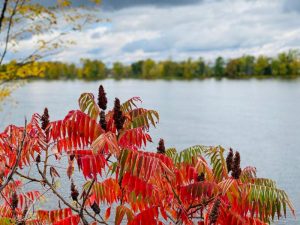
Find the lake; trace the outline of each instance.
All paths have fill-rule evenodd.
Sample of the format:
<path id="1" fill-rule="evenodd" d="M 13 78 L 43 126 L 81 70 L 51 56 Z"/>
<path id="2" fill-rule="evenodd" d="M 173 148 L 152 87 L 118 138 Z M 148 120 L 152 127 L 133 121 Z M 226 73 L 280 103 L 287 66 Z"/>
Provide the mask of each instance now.
<path id="1" fill-rule="evenodd" d="M 15 91 L 0 113 L 0 125 L 2 129 L 10 123 L 23 125 L 25 116 L 29 119 L 34 112 L 42 113 L 44 107 L 48 107 L 51 120 L 63 118 L 70 109 L 78 108 L 77 100 L 81 92 L 92 92 L 96 94 L 99 84 L 104 84 L 111 107 L 115 96 L 124 101 L 133 96 L 140 96 L 143 101 L 143 107 L 157 110 L 160 114 L 160 122 L 157 128 L 152 130 L 154 143 L 158 142 L 159 138 L 165 138 L 166 147 L 175 147 L 180 150 L 196 144 L 213 145 L 222 145 L 240 151 L 243 166 L 252 165 L 258 169 L 258 176 L 271 178 L 277 181 L 278 186 L 287 191 L 295 206 L 298 219 L 300 215 L 300 156 L 299 152 L 300 144 L 300 80 L 294 81 L 266 80 L 224 80 L 218 81 L 211 79 L 202 81 L 164 81 L 160 80 L 154 81 L 124 80 L 120 81 L 108 80 L 94 82 L 74 81 L 34 81 L 26 84 Z M 282 224 L 298 224 L 299 220 L 289 217 Z M 147 146 L 149 150 L 156 151 L 156 144 Z"/>

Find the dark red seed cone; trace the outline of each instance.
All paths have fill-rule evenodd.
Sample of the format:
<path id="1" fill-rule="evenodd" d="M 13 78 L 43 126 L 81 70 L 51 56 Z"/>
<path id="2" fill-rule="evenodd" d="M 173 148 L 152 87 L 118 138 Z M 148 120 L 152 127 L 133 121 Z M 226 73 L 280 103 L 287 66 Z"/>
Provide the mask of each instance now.
<path id="1" fill-rule="evenodd" d="M 241 173 L 240 162 L 240 156 L 239 152 L 236 152 L 233 160 L 232 171 L 232 177 L 235 179 L 239 179 Z"/>
<path id="2" fill-rule="evenodd" d="M 98 105 L 102 110 L 106 110 L 107 106 L 107 99 L 106 94 L 102 85 L 99 86 L 98 97 Z"/>
<path id="3" fill-rule="evenodd" d="M 40 163 L 41 161 L 41 157 L 39 153 L 36 157 L 35 161 L 37 162 L 35 163 Z"/>
<path id="4" fill-rule="evenodd" d="M 42 125 L 41 128 L 45 131 L 47 127 L 48 126 L 50 121 L 49 118 L 50 118 L 49 115 L 47 107 L 46 109 L 45 107 L 44 112 L 41 118 Z"/>
<path id="5" fill-rule="evenodd" d="M 230 148 L 229 152 L 226 158 L 226 162 L 228 174 L 232 169 L 233 159 L 233 150 Z"/>
<path id="6" fill-rule="evenodd" d="M 73 161 L 75 157 L 75 155 L 73 154 L 70 155 L 70 160 Z"/>
<path id="7" fill-rule="evenodd" d="M 72 180 L 71 185 L 71 196 L 73 200 L 74 201 L 78 201 L 79 192 L 77 191 L 76 187 L 73 182 Z"/>
<path id="8" fill-rule="evenodd" d="M 202 182 L 205 181 L 205 176 L 203 172 L 199 175 L 198 174 L 197 180 L 198 182 Z"/>
<path id="9" fill-rule="evenodd" d="M 209 218 L 210 224 L 215 224 L 217 222 L 219 214 L 219 208 L 221 203 L 220 199 L 217 199 L 214 204 L 212 209 L 209 215 Z"/>
<path id="10" fill-rule="evenodd" d="M 95 201 L 91 206 L 91 207 L 95 214 L 100 214 L 100 209 L 97 203 Z"/>
<path id="11" fill-rule="evenodd" d="M 157 153 L 161 154 L 165 154 L 165 149 L 164 140 L 162 139 L 160 139 L 157 149 Z"/>
<path id="12" fill-rule="evenodd" d="M 79 192 L 75 189 L 75 190 L 71 192 L 71 196 L 73 201 L 78 201 Z"/>
<path id="13" fill-rule="evenodd" d="M 17 208 L 18 204 L 18 194 L 17 196 L 16 192 L 13 192 L 12 196 L 11 203 L 12 210 L 15 210 Z"/>
<path id="14" fill-rule="evenodd" d="M 100 116 L 100 124 L 103 130 L 106 131 L 107 127 L 107 123 L 105 117 L 105 112 L 103 111 L 101 111 Z"/>
<path id="15" fill-rule="evenodd" d="M 125 121 L 125 116 L 124 116 L 122 111 L 121 110 L 120 100 L 117 98 L 115 98 L 114 109 L 113 120 L 114 118 L 115 125 L 118 131 L 122 129 L 123 127 L 123 125 Z"/>

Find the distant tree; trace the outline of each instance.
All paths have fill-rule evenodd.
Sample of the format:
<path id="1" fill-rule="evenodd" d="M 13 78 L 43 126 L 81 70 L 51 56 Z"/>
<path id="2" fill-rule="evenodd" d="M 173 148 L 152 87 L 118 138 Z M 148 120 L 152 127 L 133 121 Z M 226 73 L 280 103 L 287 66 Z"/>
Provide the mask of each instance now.
<path id="1" fill-rule="evenodd" d="M 166 79 L 169 79 L 173 77 L 178 78 L 178 77 L 182 77 L 182 72 L 181 68 L 179 68 L 178 64 L 170 60 L 167 60 L 162 62 L 163 66 L 163 72 L 162 77 Z"/>
<path id="2" fill-rule="evenodd" d="M 191 79 L 196 77 L 197 76 L 196 71 L 197 73 L 197 63 L 192 61 L 192 60 L 190 57 L 189 59 L 183 62 L 183 78 L 186 79 Z"/>
<path id="3" fill-rule="evenodd" d="M 156 65 L 155 61 L 150 59 L 148 59 L 144 61 L 142 67 L 142 78 L 145 79 L 152 79 L 156 77 L 155 73 L 154 75 Z"/>
<path id="4" fill-rule="evenodd" d="M 140 77 L 142 74 L 142 69 L 144 61 L 143 60 L 139 60 L 139 61 L 132 63 L 131 66 L 132 76 L 135 77 Z"/>
<path id="5" fill-rule="evenodd" d="M 96 60 L 82 59 L 81 61 L 83 65 L 82 66 L 82 78 L 84 78 L 90 80 L 102 79 L 106 78 L 106 67 L 104 63 L 100 61 Z"/>
<path id="6" fill-rule="evenodd" d="M 276 57 L 260 56 L 256 58 L 253 56 L 247 55 L 225 60 L 221 57 L 217 58 L 214 62 L 205 62 L 203 58 L 196 60 L 189 59 L 182 61 L 174 61 L 170 59 L 163 61 L 156 61 L 152 59 L 142 60 L 134 62 L 130 65 L 126 65 L 119 62 L 114 63 L 112 68 L 107 68 L 105 64 L 100 60 L 82 59 L 80 67 L 73 64 L 58 62 L 35 62 L 30 65 L 28 64 L 23 65 L 24 68 L 18 67 L 18 63 L 15 59 L 6 64 L 0 65 L 0 73 L 4 79 L 9 79 L 8 74 L 14 73 L 17 77 L 22 78 L 27 77 L 27 73 L 34 74 L 39 78 L 54 79 L 74 79 L 74 78 L 91 80 L 102 79 L 106 78 L 110 75 L 117 79 L 126 78 L 157 79 L 192 79 L 196 78 L 200 79 L 212 77 L 218 78 L 226 77 L 234 79 L 239 79 L 255 77 L 267 77 L 290 78 L 300 77 L 300 59 L 298 51 L 293 50 L 281 53 Z M 17 66 L 19 71 L 14 71 Z"/>
<path id="7" fill-rule="evenodd" d="M 203 58 L 200 58 L 195 62 L 196 66 L 196 78 L 204 78 L 205 76 L 206 65 L 205 62 Z"/>
<path id="8" fill-rule="evenodd" d="M 232 78 L 238 78 L 240 74 L 241 70 L 241 64 L 239 59 L 230 59 L 227 64 L 226 68 L 226 72 L 225 73 L 227 77 Z"/>
<path id="9" fill-rule="evenodd" d="M 268 75 L 272 75 L 271 65 L 270 65 L 269 61 L 270 61 L 268 57 L 264 56 L 259 56 L 256 61 L 255 64 L 255 69 L 254 67 L 255 75 L 260 75 L 264 76 Z"/>
<path id="10" fill-rule="evenodd" d="M 287 53 L 289 54 L 290 62 L 291 73 L 292 75 L 296 75 L 300 74 L 300 50 L 293 49 L 295 50 L 291 50 Z"/>
<path id="11" fill-rule="evenodd" d="M 112 73 L 114 78 L 116 79 L 120 79 L 125 77 L 126 75 L 126 69 L 124 65 L 120 62 L 116 62 L 113 64 Z"/>
<path id="12" fill-rule="evenodd" d="M 224 75 L 224 67 L 225 63 L 223 58 L 221 57 L 217 57 L 216 61 L 215 59 L 214 71 L 214 75 L 218 78 L 223 77 Z"/>
<path id="13" fill-rule="evenodd" d="M 254 74 L 254 69 L 255 57 L 246 55 L 247 56 L 244 56 L 239 59 L 241 66 L 241 74 L 239 75 L 246 76 L 250 76 Z"/>

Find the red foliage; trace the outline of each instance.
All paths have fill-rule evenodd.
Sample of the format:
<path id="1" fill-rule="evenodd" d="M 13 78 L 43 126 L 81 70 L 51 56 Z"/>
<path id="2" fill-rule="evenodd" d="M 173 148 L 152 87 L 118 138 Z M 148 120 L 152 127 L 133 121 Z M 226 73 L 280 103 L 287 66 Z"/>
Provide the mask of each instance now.
<path id="1" fill-rule="evenodd" d="M 274 181 L 256 177 L 256 170 L 252 167 L 240 168 L 240 157 L 238 153 L 234 160 L 231 155 L 225 159 L 224 154 L 225 149 L 218 147 L 195 146 L 178 153 L 173 149 L 167 149 L 161 139 L 157 153 L 142 150 L 152 140 L 148 131 L 151 126 L 156 126 L 159 119 L 157 111 L 139 108 L 140 98 L 135 97 L 122 104 L 117 103 L 114 110 L 102 111 L 91 93 L 85 93 L 80 96 L 79 103 L 80 109 L 70 111 L 64 119 L 50 122 L 47 110 L 42 117 L 36 113 L 25 127 L 10 125 L 0 134 L 0 188 L 1 193 L 0 222 L 8 220 L 16 224 L 45 224 L 64 225 L 110 223 L 114 220 L 116 225 L 126 222 L 131 225 L 146 224 L 198 224 L 205 225 L 218 224 L 222 225 L 231 224 L 266 224 L 276 217 L 286 216 L 286 206 L 294 213 L 292 204 L 283 190 L 278 189 Z M 58 182 L 63 177 L 59 170 L 66 168 L 68 178 L 72 180 L 72 198 L 61 195 Z M 39 203 L 48 190 L 59 202 L 58 209 L 45 209 L 35 210 L 35 205 Z M 29 183 L 36 183 L 44 192 L 33 189 L 26 192 Z M 101 88 L 101 108 L 106 109 L 104 89 Z M 73 183 L 80 181 L 79 175 L 83 176 L 85 182 L 83 186 Z M 62 186 L 65 190 L 69 190 L 64 180 Z M 99 123 L 100 113 L 102 113 L 102 128 Z M 68 158 L 68 166 L 64 165 L 64 157 Z M 15 207 L 10 204 L 14 198 Z M 106 130 L 102 129 L 104 122 Z M 26 181 L 21 183 L 20 178 Z M 230 170 L 235 171 L 230 175 Z M 61 203 L 65 208 L 61 209 Z M 105 208 L 105 212 L 99 210 Z"/>

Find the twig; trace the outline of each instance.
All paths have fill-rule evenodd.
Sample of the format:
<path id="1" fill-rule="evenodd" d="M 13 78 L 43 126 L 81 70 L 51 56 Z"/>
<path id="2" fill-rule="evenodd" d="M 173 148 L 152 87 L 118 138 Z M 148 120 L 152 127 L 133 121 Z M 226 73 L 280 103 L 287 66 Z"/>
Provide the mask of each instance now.
<path id="1" fill-rule="evenodd" d="M 10 203 L 7 199 L 3 194 L 4 193 L 0 192 L 1 195 L 6 202 L 10 207 L 11 209 L 12 207 Z"/>
<path id="2" fill-rule="evenodd" d="M 44 175 L 42 171 L 40 169 L 38 165 L 38 164 L 37 162 L 36 166 L 38 170 L 39 173 L 43 179 L 44 182 L 50 187 L 52 191 L 63 203 L 74 211 L 78 213 L 79 213 L 79 210 L 74 207 L 63 198 L 56 190 L 53 186 Z"/>
<path id="3" fill-rule="evenodd" d="M 21 172 L 16 171 L 16 174 L 19 176 L 32 182 L 35 182 L 42 183 L 42 181 L 35 178 L 30 177 L 20 173 Z"/>
<path id="4" fill-rule="evenodd" d="M 0 31 L 1 33 L 1 29 L 2 27 L 3 21 L 7 7 L 8 0 L 5 0 L 3 4 L 3 7 L 1 12 L 0 21 Z"/>
<path id="5" fill-rule="evenodd" d="M 39 173 L 43 179 L 43 180 L 49 187 L 56 196 L 67 206 L 72 210 L 77 213 L 78 213 L 81 218 L 81 219 L 84 224 L 84 225 L 88 225 L 88 223 L 84 217 L 84 216 L 82 213 L 80 216 L 80 210 L 74 207 L 63 198 L 56 190 L 53 186 L 44 175 L 42 171 L 40 169 L 37 162 L 36 166 L 38 170 Z M 87 213 L 89 217 L 90 217 L 94 220 L 97 220 L 97 222 L 107 224 L 104 222 L 98 221 L 94 216 L 89 213 Z"/>
<path id="6" fill-rule="evenodd" d="M 19 0 L 17 0 L 14 7 L 11 15 L 10 15 L 7 31 L 5 43 L 5 47 L 3 52 L 1 56 L 0 62 L 0 66 L 1 65 L 6 54 L 9 41 L 11 26 L 12 26 L 13 18 L 15 16 L 17 9 L 18 3 L 19 5 Z"/>
<path id="7" fill-rule="evenodd" d="M 92 182 L 89 187 L 83 199 L 82 204 L 80 211 L 80 214 L 83 214 L 84 207 L 87 200 L 89 196 L 90 191 L 92 190 L 92 186 L 94 185 L 95 181 L 95 179 L 93 179 Z"/>
<path id="8" fill-rule="evenodd" d="M 89 216 L 99 223 L 108 225 L 109 224 L 105 222 L 105 221 L 99 213 L 99 215 L 102 221 L 99 220 L 92 215 L 91 214 L 87 209 L 84 209 L 84 210 L 88 216 Z"/>
<path id="9" fill-rule="evenodd" d="M 33 209 L 34 204 L 43 196 L 50 190 L 52 189 L 48 188 L 47 190 L 42 193 L 42 194 L 38 196 L 39 197 L 35 199 L 32 203 L 30 207 L 24 217 L 25 218 L 26 218 L 31 209 L 32 207 Z"/>

